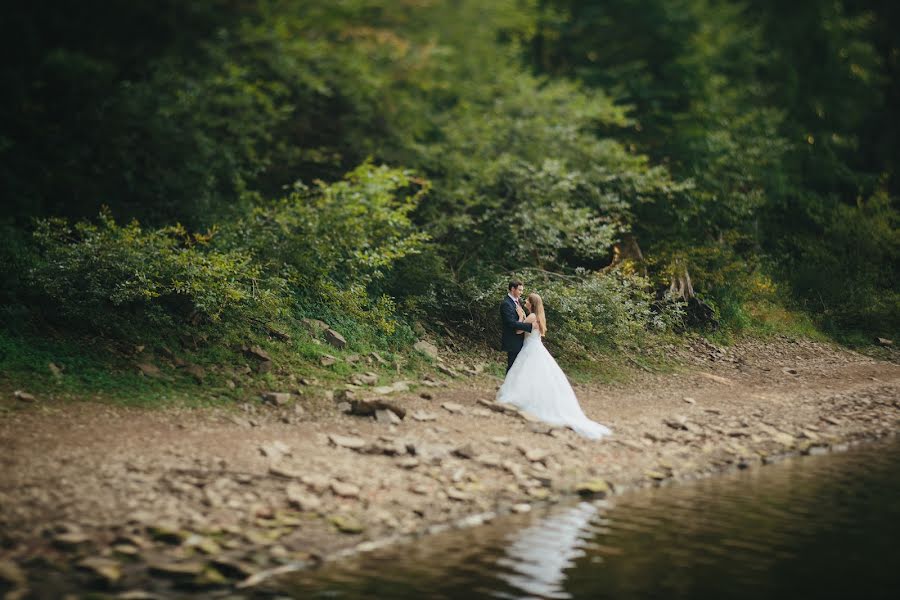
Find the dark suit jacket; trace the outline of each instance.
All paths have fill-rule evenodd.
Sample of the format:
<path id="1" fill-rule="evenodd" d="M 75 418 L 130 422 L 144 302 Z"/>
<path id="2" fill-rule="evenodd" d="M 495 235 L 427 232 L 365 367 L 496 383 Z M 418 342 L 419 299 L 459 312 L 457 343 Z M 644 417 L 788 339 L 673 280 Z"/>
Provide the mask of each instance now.
<path id="1" fill-rule="evenodd" d="M 507 352 L 517 352 L 521 349 L 524 342 L 524 335 L 517 334 L 517 331 L 532 332 L 532 324 L 519 321 L 515 303 L 511 297 L 507 296 L 500 305 L 500 312 L 502 323 L 502 332 L 501 349 Z"/>

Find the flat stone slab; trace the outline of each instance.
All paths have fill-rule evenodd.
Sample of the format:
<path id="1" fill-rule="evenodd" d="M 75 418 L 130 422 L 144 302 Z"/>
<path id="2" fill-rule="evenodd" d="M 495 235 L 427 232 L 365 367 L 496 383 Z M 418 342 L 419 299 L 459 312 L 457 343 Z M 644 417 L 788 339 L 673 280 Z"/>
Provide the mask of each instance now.
<path id="1" fill-rule="evenodd" d="M 352 436 L 346 436 L 335 434 L 329 434 L 328 439 L 336 446 L 356 450 L 363 448 L 366 444 L 366 442 L 363 438 Z"/>

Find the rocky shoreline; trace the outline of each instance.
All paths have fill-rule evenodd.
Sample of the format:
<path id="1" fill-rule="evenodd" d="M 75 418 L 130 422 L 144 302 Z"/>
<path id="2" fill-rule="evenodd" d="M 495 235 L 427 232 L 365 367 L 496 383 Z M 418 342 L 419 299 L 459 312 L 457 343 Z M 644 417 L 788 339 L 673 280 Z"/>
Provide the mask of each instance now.
<path id="1" fill-rule="evenodd" d="M 191 594 L 249 596 L 273 575 L 451 528 L 478 525 L 500 515 L 580 496 L 602 496 L 638 487 L 660 485 L 778 461 L 785 456 L 841 450 L 846 445 L 896 434 L 900 427 L 900 366 L 823 344 L 782 339 L 764 343 L 749 341 L 725 350 L 697 340 L 691 348 L 675 349 L 684 368 L 674 373 L 643 373 L 628 384 L 575 386 L 586 414 L 612 428 L 615 436 L 598 442 L 585 441 L 569 430 L 550 427 L 492 403 L 497 380 L 471 367 L 464 378 L 451 377 L 466 367 L 458 364 L 442 381 L 415 382 L 377 391 L 357 388 L 315 408 L 257 400 L 236 413 L 216 409 L 142 411 L 92 404 L 17 404 L 0 418 L 0 439 L 6 449 L 0 481 L 0 588 L 10 597 L 60 597 L 60 591 L 94 590 L 114 598 L 149 598 Z"/>

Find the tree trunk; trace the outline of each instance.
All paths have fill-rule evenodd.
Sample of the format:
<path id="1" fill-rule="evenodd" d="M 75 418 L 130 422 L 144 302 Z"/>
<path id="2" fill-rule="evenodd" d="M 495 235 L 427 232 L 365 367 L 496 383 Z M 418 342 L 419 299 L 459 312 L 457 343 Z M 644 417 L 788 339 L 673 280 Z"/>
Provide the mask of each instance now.
<path id="1" fill-rule="evenodd" d="M 711 306 L 696 296 L 692 284 L 689 272 L 686 266 L 682 268 L 679 259 L 675 260 L 676 269 L 671 281 L 669 290 L 671 299 L 678 299 L 685 302 L 685 326 L 711 326 L 714 330 L 719 324 L 715 316 L 715 311 Z"/>

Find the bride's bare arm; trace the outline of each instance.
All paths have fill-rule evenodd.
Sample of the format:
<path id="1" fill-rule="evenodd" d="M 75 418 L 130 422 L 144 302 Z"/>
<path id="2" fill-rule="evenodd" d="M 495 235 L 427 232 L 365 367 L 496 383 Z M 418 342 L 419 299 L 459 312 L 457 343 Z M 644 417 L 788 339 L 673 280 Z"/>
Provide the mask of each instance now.
<path id="1" fill-rule="evenodd" d="M 526 317 L 524 322 L 529 323 L 535 323 L 537 320 L 536 314 L 532 313 Z"/>

